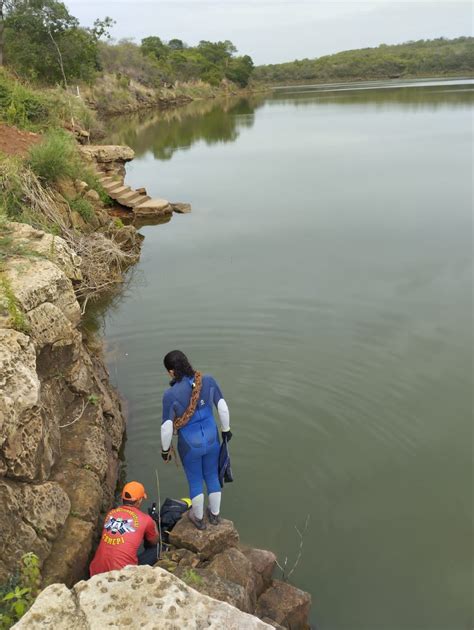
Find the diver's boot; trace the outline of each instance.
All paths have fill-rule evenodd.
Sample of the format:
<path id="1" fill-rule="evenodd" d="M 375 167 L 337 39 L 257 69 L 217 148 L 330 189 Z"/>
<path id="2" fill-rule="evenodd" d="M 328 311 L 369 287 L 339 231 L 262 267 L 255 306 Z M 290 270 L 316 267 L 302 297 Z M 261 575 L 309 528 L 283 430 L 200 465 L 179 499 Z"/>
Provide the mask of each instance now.
<path id="1" fill-rule="evenodd" d="M 209 522 L 213 525 L 217 525 L 221 523 L 221 518 L 218 513 L 217 515 L 216 515 L 212 513 L 209 507 L 207 509 L 207 513 Z"/>
<path id="2" fill-rule="evenodd" d="M 208 527 L 207 526 L 205 522 L 204 519 L 198 519 L 194 514 L 192 509 L 188 511 L 189 519 L 194 525 L 198 530 L 204 530 Z"/>

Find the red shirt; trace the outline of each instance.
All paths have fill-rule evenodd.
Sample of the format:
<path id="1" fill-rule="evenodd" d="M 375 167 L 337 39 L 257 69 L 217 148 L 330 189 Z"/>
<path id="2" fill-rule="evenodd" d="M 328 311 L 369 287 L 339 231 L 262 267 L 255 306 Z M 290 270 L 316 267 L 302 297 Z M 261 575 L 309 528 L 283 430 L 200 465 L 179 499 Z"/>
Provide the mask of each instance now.
<path id="1" fill-rule="evenodd" d="M 99 546 L 90 565 L 90 576 L 122 568 L 128 565 L 138 565 L 137 552 L 144 538 L 150 543 L 157 537 L 157 531 L 155 523 L 151 517 L 133 506 L 121 506 L 110 511 L 106 516 Z"/>

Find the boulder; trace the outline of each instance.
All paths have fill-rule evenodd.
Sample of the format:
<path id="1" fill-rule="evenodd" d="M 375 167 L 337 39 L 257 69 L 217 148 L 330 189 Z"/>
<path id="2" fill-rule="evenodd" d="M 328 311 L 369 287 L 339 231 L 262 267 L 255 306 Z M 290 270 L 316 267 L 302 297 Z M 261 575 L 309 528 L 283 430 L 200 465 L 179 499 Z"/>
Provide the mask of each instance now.
<path id="1" fill-rule="evenodd" d="M 38 352 L 46 345 L 58 347 L 58 346 L 77 345 L 81 342 L 81 336 L 71 322 L 57 306 L 49 302 L 45 302 L 29 311 L 27 315 L 30 336 Z"/>
<path id="2" fill-rule="evenodd" d="M 6 266 L 4 273 L 21 308 L 26 313 L 44 303 L 49 302 L 57 306 L 75 327 L 79 323 L 81 316 L 80 308 L 75 296 L 71 281 L 57 265 L 47 259 L 30 259 L 27 263 L 21 258 L 11 258 Z"/>
<path id="3" fill-rule="evenodd" d="M 100 201 L 100 195 L 95 190 L 91 189 L 92 190 L 87 191 L 84 196 L 87 200 L 93 203 L 101 202 Z"/>
<path id="4" fill-rule="evenodd" d="M 55 584 L 42 591 L 32 607 L 14 627 L 17 630 L 48 630 L 52 628 L 63 630 L 101 630 L 105 628 L 120 629 L 141 627 L 146 630 L 165 629 L 171 630 L 207 628 L 214 630 L 271 630 L 272 626 L 221 601 L 217 601 L 195 590 L 173 575 L 159 568 L 129 566 L 121 570 L 95 576 L 89 580 L 80 582 L 70 591 L 63 585 Z"/>
<path id="5" fill-rule="evenodd" d="M 74 182 L 74 186 L 76 190 L 77 193 L 82 194 L 88 191 L 89 190 L 89 186 L 86 182 L 79 180 L 75 180 Z"/>
<path id="6" fill-rule="evenodd" d="M 274 580 L 270 588 L 265 591 L 260 597 L 257 603 L 257 607 L 255 613 L 258 617 L 263 618 L 267 617 L 290 630 L 304 630 L 309 629 L 309 615 L 311 604 L 311 598 L 310 594 L 282 581 Z"/>
<path id="7" fill-rule="evenodd" d="M 12 222 L 7 227 L 11 236 L 19 246 L 23 246 L 25 250 L 35 252 L 43 256 L 56 264 L 70 280 L 79 280 L 82 278 L 81 269 L 81 259 L 69 246 L 64 239 L 58 236 L 38 230 L 27 224 Z"/>
<path id="8" fill-rule="evenodd" d="M 145 218 L 154 217 L 161 217 L 165 215 L 171 215 L 173 211 L 171 204 L 165 199 L 156 198 L 154 199 L 150 199 L 141 203 L 133 208 L 133 212 L 136 217 L 147 217 Z"/>
<path id="9" fill-rule="evenodd" d="M 135 156 L 134 152 L 129 146 L 115 145 L 88 145 L 80 147 L 80 151 L 82 155 L 91 161 L 93 160 L 99 163 L 122 162 L 127 162 L 133 160 Z"/>
<path id="10" fill-rule="evenodd" d="M 173 211 L 179 214 L 186 214 L 191 212 L 191 204 L 187 203 L 173 202 L 171 202 L 171 204 Z"/>
<path id="11" fill-rule="evenodd" d="M 207 568 L 218 576 L 234 583 L 238 584 L 244 588 L 248 600 L 245 608 L 252 612 L 255 610 L 257 594 L 256 593 L 256 576 L 252 564 L 238 548 L 231 547 L 213 557 Z"/>
<path id="12" fill-rule="evenodd" d="M 199 555 L 200 559 L 208 559 L 229 547 L 237 547 L 239 540 L 239 536 L 232 521 L 222 519 L 221 523 L 217 526 L 213 526 L 209 525 L 206 530 L 200 531 L 193 525 L 189 519 L 189 515 L 187 512 L 175 526 L 170 533 L 170 543 L 176 547 L 188 549 Z"/>
<path id="13" fill-rule="evenodd" d="M 53 584 L 40 593 L 32 609 L 13 627 L 19 629 L 27 629 L 36 628 L 60 630 L 90 630 L 91 626 L 77 604 L 75 593 L 70 591 L 64 584 Z"/>
<path id="14" fill-rule="evenodd" d="M 187 585 L 204 594 L 220 601 L 226 602 L 244 612 L 253 613 L 250 600 L 244 588 L 238 584 L 220 577 L 208 569 L 183 567 L 179 564 L 173 574 L 182 579 Z"/>
<path id="15" fill-rule="evenodd" d="M 255 573 L 255 584 L 257 597 L 271 585 L 272 577 L 276 564 L 276 556 L 271 551 L 251 548 L 241 548 L 241 552 L 251 563 Z"/>

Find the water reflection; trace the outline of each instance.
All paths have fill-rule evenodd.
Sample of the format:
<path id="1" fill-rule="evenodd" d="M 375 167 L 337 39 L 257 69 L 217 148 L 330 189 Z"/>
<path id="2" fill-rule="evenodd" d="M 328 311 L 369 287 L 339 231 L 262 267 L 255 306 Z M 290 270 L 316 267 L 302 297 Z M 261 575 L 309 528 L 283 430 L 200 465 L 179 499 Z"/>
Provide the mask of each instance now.
<path id="1" fill-rule="evenodd" d="M 170 160 L 177 149 L 186 150 L 200 140 L 209 145 L 220 143 L 234 142 L 238 137 L 241 129 L 253 127 L 255 110 L 263 104 L 263 97 L 245 98 L 194 102 L 181 108 L 162 111 L 155 113 L 143 112 L 130 116 L 113 119 L 108 126 L 108 141 L 114 144 L 126 144 L 134 147 L 137 157 L 149 151 L 159 160 Z"/>
<path id="2" fill-rule="evenodd" d="M 364 107 L 372 106 L 377 110 L 388 108 L 401 108 L 415 111 L 419 109 L 434 110 L 441 108 L 465 107 L 473 104 L 474 82 L 467 80 L 461 82 L 441 83 L 432 81 L 412 86 L 406 82 L 401 85 L 391 82 L 368 82 L 357 84 L 339 84 L 312 86 L 295 86 L 277 89 L 273 93 L 245 98 L 237 98 L 197 101 L 183 107 L 151 113 L 147 111 L 124 117 L 115 118 L 108 122 L 107 141 L 114 144 L 125 144 L 133 147 L 138 158 L 150 151 L 157 160 L 169 161 L 177 150 L 186 150 L 201 140 L 208 145 L 235 142 L 243 128 L 251 128 L 255 121 L 256 111 L 264 105 L 268 107 L 291 105 L 298 108 L 302 107 L 338 105 L 344 106 L 353 105 Z"/>
<path id="3" fill-rule="evenodd" d="M 394 106 L 411 110 L 424 109 L 435 110 L 441 107 L 465 107 L 473 104 L 474 84 L 456 83 L 439 85 L 433 82 L 423 85 L 412 86 L 406 85 L 399 87 L 395 85 L 369 82 L 356 86 L 349 84 L 342 84 L 318 86 L 294 86 L 276 90 L 268 101 L 268 106 L 283 105 L 292 105 L 298 107 L 304 107 L 317 105 L 359 105 L 365 108 L 372 105 L 377 109 Z"/>

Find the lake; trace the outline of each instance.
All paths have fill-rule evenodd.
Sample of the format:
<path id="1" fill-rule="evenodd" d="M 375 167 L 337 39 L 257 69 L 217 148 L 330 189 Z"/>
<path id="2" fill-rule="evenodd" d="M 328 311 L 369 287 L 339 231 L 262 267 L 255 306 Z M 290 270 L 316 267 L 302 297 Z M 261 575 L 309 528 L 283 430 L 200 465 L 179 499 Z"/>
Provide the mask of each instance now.
<path id="1" fill-rule="evenodd" d="M 196 368 L 215 375 L 229 404 L 234 438 L 230 446 L 236 482 L 225 487 L 222 514 L 235 522 L 244 543 L 273 550 L 291 570 L 297 558 L 301 532 L 309 515 L 302 556 L 290 580 L 313 595 L 312 621 L 321 630 L 467 630 L 473 627 L 472 592 L 472 126 L 473 80 L 378 83 L 359 85 L 295 86 L 248 98 L 197 102 L 180 109 L 111 120 L 108 142 L 130 144 L 138 157 L 127 167 L 127 184 L 146 187 L 151 195 L 193 204 L 191 215 L 175 215 L 169 223 L 141 228 L 145 238 L 142 257 L 123 296 L 106 313 L 104 326 L 111 377 L 128 403 L 127 478 L 143 481 L 151 497 L 156 495 L 155 468 L 159 473 L 162 496 L 187 496 L 183 470 L 163 463 L 160 456 L 161 395 L 169 382 L 161 361 L 168 350 L 182 348 Z"/>

